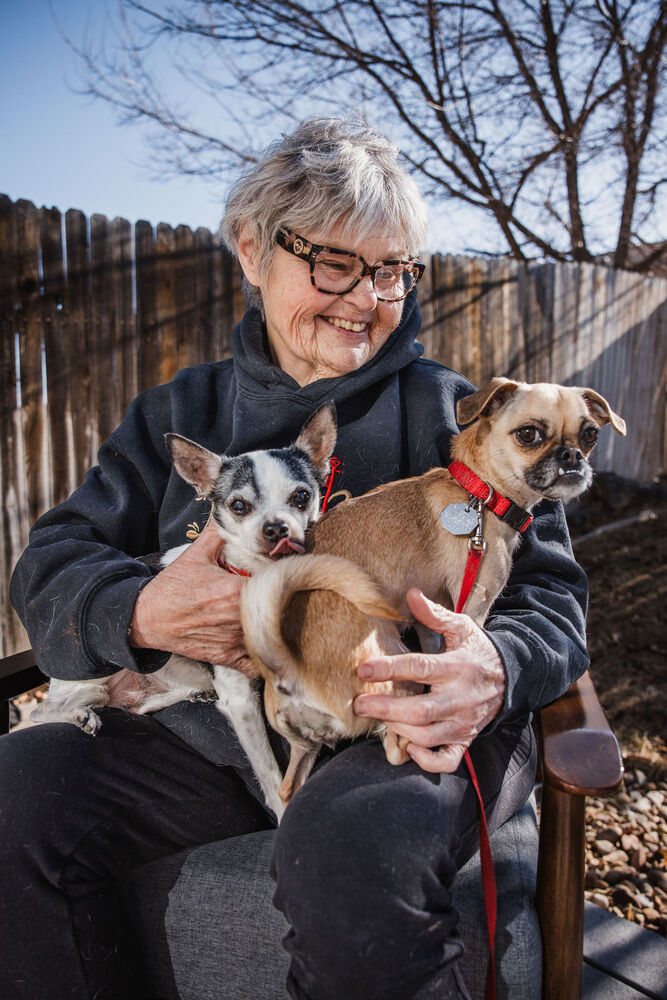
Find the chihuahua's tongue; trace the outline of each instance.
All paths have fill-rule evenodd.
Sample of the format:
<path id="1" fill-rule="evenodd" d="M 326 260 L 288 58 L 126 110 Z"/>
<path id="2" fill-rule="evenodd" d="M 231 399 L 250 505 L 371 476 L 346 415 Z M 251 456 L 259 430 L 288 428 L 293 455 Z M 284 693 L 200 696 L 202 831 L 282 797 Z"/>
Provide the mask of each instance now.
<path id="1" fill-rule="evenodd" d="M 302 555 L 305 551 L 304 546 L 288 538 L 282 538 L 276 546 L 269 553 L 270 558 L 282 555 L 289 555 L 291 551 Z"/>

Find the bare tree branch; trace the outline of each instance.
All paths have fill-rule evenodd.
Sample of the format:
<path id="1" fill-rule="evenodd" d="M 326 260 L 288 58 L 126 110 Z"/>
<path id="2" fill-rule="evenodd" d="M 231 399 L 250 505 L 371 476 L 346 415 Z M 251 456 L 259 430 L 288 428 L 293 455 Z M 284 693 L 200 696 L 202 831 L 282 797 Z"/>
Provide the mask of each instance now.
<path id="1" fill-rule="evenodd" d="M 590 260 L 612 252 L 615 267 L 645 267 L 637 248 L 643 240 L 652 259 L 666 251 L 655 220 L 665 197 L 662 165 L 667 129 L 664 89 L 667 24 L 665 0 L 174 0 L 157 8 L 142 0 L 118 0 L 120 15 L 100 50 L 69 40 L 79 59 L 87 92 L 115 106 L 122 120 L 150 124 L 161 169 L 223 178 L 255 159 L 268 134 L 311 114 L 359 112 L 398 141 L 408 165 L 436 197 L 483 212 L 514 257 Z M 157 56 L 166 57 L 202 96 L 201 106 L 188 110 L 156 72 Z"/>

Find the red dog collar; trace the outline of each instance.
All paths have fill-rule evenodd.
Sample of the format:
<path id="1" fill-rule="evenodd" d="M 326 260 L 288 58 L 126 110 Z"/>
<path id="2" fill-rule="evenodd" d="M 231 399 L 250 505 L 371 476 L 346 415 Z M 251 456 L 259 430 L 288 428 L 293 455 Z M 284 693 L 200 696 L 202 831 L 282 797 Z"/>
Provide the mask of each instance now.
<path id="1" fill-rule="evenodd" d="M 239 568 L 232 565 L 226 562 L 221 563 L 221 567 L 229 573 L 233 575 L 237 575 L 246 577 L 250 577 L 253 575 L 251 573 Z"/>
<path id="2" fill-rule="evenodd" d="M 455 480 L 472 496 L 483 501 L 486 508 L 492 512 L 516 531 L 523 532 L 533 520 L 532 515 L 509 499 L 496 492 L 491 486 L 482 480 L 470 469 L 463 463 L 459 461 L 454 461 L 448 466 L 448 470 Z"/>

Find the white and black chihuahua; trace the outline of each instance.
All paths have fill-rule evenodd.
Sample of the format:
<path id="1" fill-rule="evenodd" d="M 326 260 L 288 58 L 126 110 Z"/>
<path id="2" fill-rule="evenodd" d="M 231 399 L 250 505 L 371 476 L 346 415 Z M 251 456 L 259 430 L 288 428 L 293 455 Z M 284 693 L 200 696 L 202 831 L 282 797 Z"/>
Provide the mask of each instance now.
<path id="1" fill-rule="evenodd" d="M 307 420 L 294 444 L 286 448 L 252 452 L 233 457 L 217 455 L 176 433 L 164 436 L 176 471 L 211 503 L 211 516 L 225 542 L 223 553 L 225 564 L 253 576 L 280 557 L 303 552 L 306 529 L 319 516 L 320 488 L 328 472 L 337 432 L 334 404 L 325 404 Z M 257 682 L 229 666 L 204 664 L 174 653 L 163 668 L 147 675 L 124 669 L 109 676 L 79 681 L 51 679 L 48 696 L 30 716 L 36 722 L 70 722 L 94 736 L 103 723 L 93 709 L 106 706 L 126 709 L 138 715 L 153 712 L 183 700 L 213 701 L 231 723 L 258 779 L 267 804 L 280 817 L 285 808 L 277 793 L 282 779 L 266 734 Z M 165 568 L 188 547 L 184 544 L 159 556 L 158 567 Z"/>

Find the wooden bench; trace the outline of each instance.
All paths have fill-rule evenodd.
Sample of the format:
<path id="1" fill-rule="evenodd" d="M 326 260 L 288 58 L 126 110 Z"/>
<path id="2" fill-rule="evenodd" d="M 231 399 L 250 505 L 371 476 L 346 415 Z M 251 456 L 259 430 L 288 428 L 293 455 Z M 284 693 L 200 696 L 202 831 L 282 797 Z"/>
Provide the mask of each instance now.
<path id="1" fill-rule="evenodd" d="M 585 796 L 610 796 L 620 787 L 623 767 L 618 744 L 602 710 L 589 675 L 585 674 L 561 699 L 540 711 L 534 721 L 539 743 L 542 786 L 537 895 L 537 902 L 543 937 L 543 1000 L 581 1000 L 584 917 L 585 831 Z M 47 680 L 39 669 L 31 649 L 0 660 L 0 733 L 9 729 L 9 700 Z"/>

